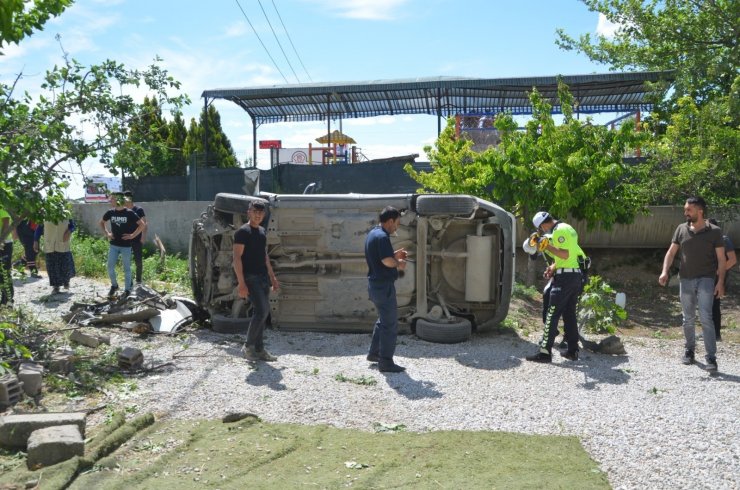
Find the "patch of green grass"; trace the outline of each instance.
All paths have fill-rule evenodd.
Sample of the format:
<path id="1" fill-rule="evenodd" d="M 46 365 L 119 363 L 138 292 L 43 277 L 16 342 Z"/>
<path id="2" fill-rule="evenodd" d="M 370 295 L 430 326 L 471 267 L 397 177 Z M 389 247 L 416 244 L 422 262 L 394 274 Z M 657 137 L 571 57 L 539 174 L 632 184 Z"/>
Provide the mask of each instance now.
<path id="1" fill-rule="evenodd" d="M 376 433 L 385 432 L 402 432 L 406 430 L 406 425 L 402 424 L 390 424 L 377 422 L 373 424 L 373 429 Z"/>
<path id="2" fill-rule="evenodd" d="M 178 254 L 165 256 L 164 264 L 161 260 L 158 251 L 146 245 L 143 250 L 143 282 L 150 283 L 156 281 L 174 285 L 182 289 L 189 289 L 190 283 L 188 265 L 188 260 Z M 82 232 L 76 234 L 71 243 L 71 248 L 75 263 L 76 270 L 79 275 L 92 278 L 107 278 L 107 259 L 109 247 L 108 241 L 101 237 L 88 235 Z M 119 274 L 123 273 L 119 265 Z"/>
<path id="3" fill-rule="evenodd" d="M 527 286 L 521 283 L 515 282 L 512 295 L 514 298 L 525 299 L 536 299 L 540 293 L 535 286 Z"/>
<path id="4" fill-rule="evenodd" d="M 315 376 L 318 375 L 319 371 L 319 369 L 318 368 L 314 368 L 311 370 L 297 370 L 296 373 L 298 374 L 302 374 Z"/>
<path id="5" fill-rule="evenodd" d="M 164 420 L 137 434 L 129 443 L 108 457 L 106 463 L 78 477 L 69 489 L 169 488 L 188 489 L 213 488 L 437 488 L 551 488 L 588 489 L 610 488 L 606 476 L 584 450 L 576 437 L 528 435 L 480 431 L 444 431 L 417 433 L 396 430 L 385 433 L 377 433 L 328 427 L 243 421 L 227 424 L 217 421 L 192 421 Z M 12 480 L 9 475 L 2 475 L 0 482 Z"/>
<path id="6" fill-rule="evenodd" d="M 340 374 L 335 375 L 334 380 L 341 382 L 347 382 L 355 384 L 360 385 L 372 386 L 377 384 L 377 380 L 373 377 L 364 375 L 354 378 L 347 377 L 342 373 L 338 373 Z"/>

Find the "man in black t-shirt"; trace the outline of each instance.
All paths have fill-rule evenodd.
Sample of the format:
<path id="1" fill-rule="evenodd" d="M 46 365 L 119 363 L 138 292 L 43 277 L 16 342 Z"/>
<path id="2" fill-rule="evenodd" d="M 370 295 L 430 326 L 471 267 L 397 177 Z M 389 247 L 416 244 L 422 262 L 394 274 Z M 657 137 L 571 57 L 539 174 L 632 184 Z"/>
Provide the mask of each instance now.
<path id="1" fill-rule="evenodd" d="M 266 236 L 264 228 L 260 225 L 264 218 L 266 209 L 264 203 L 260 201 L 252 201 L 247 212 L 248 222 L 237 230 L 234 235 L 233 246 L 233 266 L 238 280 L 238 294 L 240 298 L 249 298 L 253 307 L 253 311 L 247 334 L 247 339 L 244 346 L 245 358 L 250 361 L 275 361 L 278 359 L 265 350 L 263 338 L 265 325 L 270 311 L 269 304 L 270 287 L 275 291 L 279 289 L 278 281 L 272 269 L 266 247 Z"/>
<path id="2" fill-rule="evenodd" d="M 135 278 L 137 284 L 141 284 L 142 280 L 143 264 L 143 253 L 142 255 L 143 244 L 146 240 L 145 236 L 148 226 L 146 216 L 144 209 L 134 204 L 133 199 L 133 193 L 130 191 L 125 191 L 124 195 L 126 199 L 125 203 L 125 207 L 135 212 L 144 223 L 144 228 L 141 234 L 135 237 L 132 241 L 132 253 L 135 264 Z"/>
<path id="3" fill-rule="evenodd" d="M 125 207 L 125 199 L 122 193 L 115 193 L 110 195 L 110 202 L 114 207 L 106 211 L 99 223 L 101 229 L 110 242 L 107 266 L 109 277 L 111 281 L 111 287 L 108 294 L 109 298 L 113 298 L 119 288 L 115 268 L 119 256 L 121 256 L 123 264 L 125 277 L 125 296 L 129 294 L 133 286 L 131 270 L 131 245 L 134 238 L 141 234 L 145 225 L 136 213 Z M 110 224 L 110 232 L 106 226 L 108 220 Z"/>

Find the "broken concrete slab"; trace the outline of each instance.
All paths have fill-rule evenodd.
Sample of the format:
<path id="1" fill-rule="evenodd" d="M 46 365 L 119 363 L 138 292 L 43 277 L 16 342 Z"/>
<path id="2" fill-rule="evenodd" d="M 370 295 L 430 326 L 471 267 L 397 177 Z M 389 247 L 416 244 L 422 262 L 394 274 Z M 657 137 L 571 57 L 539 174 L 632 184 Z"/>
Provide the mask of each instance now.
<path id="1" fill-rule="evenodd" d="M 89 334 L 83 332 L 79 330 L 75 330 L 69 335 L 69 340 L 93 348 L 95 348 L 104 343 L 105 344 L 110 345 L 110 337 L 108 336 Z"/>
<path id="2" fill-rule="evenodd" d="M 84 442 L 80 431 L 77 425 L 62 425 L 35 430 L 29 435 L 27 446 L 27 467 L 32 470 L 53 465 L 71 458 L 84 455 Z"/>
<path id="3" fill-rule="evenodd" d="M 23 396 L 23 383 L 19 381 L 19 380 L 15 374 L 7 374 L 7 375 L 0 377 L 0 410 L 4 410 L 11 406 L 13 406 L 21 400 Z"/>
<path id="4" fill-rule="evenodd" d="M 44 428 L 65 425 L 74 425 L 78 427 L 81 434 L 84 436 L 86 424 L 86 414 L 79 412 L 66 412 L 64 413 L 47 413 L 17 414 L 4 416 L 0 417 L 0 446 L 11 449 L 25 449 L 29 438 L 32 432 Z"/>
<path id="5" fill-rule="evenodd" d="M 18 378 L 23 384 L 23 390 L 25 394 L 32 397 L 38 395 L 41 391 L 43 380 L 44 367 L 41 364 L 32 362 L 23 362 L 19 364 L 18 374 Z"/>

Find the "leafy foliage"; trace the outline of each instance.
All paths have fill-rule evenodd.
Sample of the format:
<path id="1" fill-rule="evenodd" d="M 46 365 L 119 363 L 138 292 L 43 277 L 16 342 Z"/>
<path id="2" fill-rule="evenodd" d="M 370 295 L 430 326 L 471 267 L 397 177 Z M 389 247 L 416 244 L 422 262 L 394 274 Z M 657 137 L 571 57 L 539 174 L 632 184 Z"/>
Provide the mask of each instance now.
<path id="1" fill-rule="evenodd" d="M 0 206 L 10 211 L 14 218 L 13 226 L 23 218 L 59 220 L 70 216 L 63 192 L 69 181 L 61 166 L 65 163 L 80 166 L 87 158 L 98 158 L 112 170 L 113 154 L 126 140 L 129 128 L 138 123 L 145 112 L 127 92 L 139 87 L 146 88 L 159 105 L 170 105 L 178 109 L 188 99 L 183 95 L 170 95 L 168 91 L 177 91 L 181 85 L 157 65 L 158 59 L 145 70 L 132 70 L 117 62 L 108 60 L 100 64 L 86 67 L 71 59 L 47 72 L 41 87 L 42 93 L 35 100 L 28 94 L 17 96 L 14 85 L 0 84 L 0 175 L 4 176 L 0 183 Z"/>
<path id="2" fill-rule="evenodd" d="M 51 344 L 37 341 L 45 336 L 46 332 L 38 322 L 30 320 L 22 309 L 13 309 L 5 307 L 0 307 L 0 377 L 10 371 L 14 364 L 25 359 L 37 358 L 42 357 L 52 348 Z"/>
<path id="3" fill-rule="evenodd" d="M 557 126 L 551 114 L 552 106 L 534 89 L 530 96 L 534 114 L 523 132 L 517 131 L 517 123 L 510 114 L 500 114 L 494 122 L 501 135 L 501 143 L 480 153 L 472 151 L 472 141 L 455 137 L 452 119 L 433 147 L 426 147 L 433 172 L 415 172 L 409 164 L 404 169 L 427 191 L 447 193 L 466 193 L 488 198 L 510 209 L 522 220 L 530 217 L 538 209 L 547 209 L 556 216 L 570 216 L 585 220 L 590 228 L 598 226 L 608 229 L 615 223 L 629 223 L 643 207 L 645 197 L 638 183 L 642 176 L 640 168 L 623 163 L 623 154 L 643 143 L 646 135 L 635 130 L 634 124 L 628 122 L 615 131 L 573 118 L 574 101 L 565 84 L 559 82 L 560 105 L 564 116 L 563 124 Z"/>
<path id="4" fill-rule="evenodd" d="M 1 0 L 0 5 L 0 48 L 9 43 L 18 43 L 25 37 L 30 35 L 36 30 L 40 30 L 50 17 L 60 15 L 66 8 L 72 4 L 74 0 L 36 0 L 32 2 L 25 0 Z"/>
<path id="5" fill-rule="evenodd" d="M 714 208 L 740 203 L 740 189 L 737 177 L 740 167 L 738 144 L 740 140 L 740 99 L 737 94 L 740 89 L 740 50 L 738 44 L 740 29 L 740 7 L 737 1 L 719 0 L 582 0 L 590 10 L 602 13 L 609 20 L 619 26 L 613 38 L 583 34 L 576 40 L 559 29 L 557 44 L 564 49 L 582 52 L 591 60 L 609 65 L 613 69 L 674 70 L 675 78 L 674 89 L 667 100 L 659 101 L 648 120 L 653 139 L 647 147 L 648 163 L 645 167 L 644 187 L 652 204 L 679 204 L 690 195 L 702 195 Z"/>
<path id="6" fill-rule="evenodd" d="M 604 14 L 607 19 L 620 26 L 612 39 L 599 34 L 594 38 L 589 34 L 583 34 L 576 40 L 559 28 L 557 44 L 564 49 L 582 52 L 591 60 L 609 65 L 616 69 L 676 70 L 676 99 L 687 95 L 699 101 L 728 93 L 735 79 L 740 61 L 740 50 L 738 44 L 740 28 L 738 22 L 740 11 L 736 1 L 720 0 L 699 1 L 691 0 L 581 0 L 589 9 Z"/>
<path id="7" fill-rule="evenodd" d="M 615 302 L 616 291 L 598 275 L 594 275 L 589 278 L 589 283 L 584 287 L 584 291 L 580 299 L 578 313 L 578 321 L 580 326 L 593 333 L 607 333 L 611 334 L 615 333 L 618 323 L 626 319 L 627 315 L 626 311 Z"/>
<path id="8" fill-rule="evenodd" d="M 712 205 L 713 214 L 740 203 L 740 130 L 740 76 L 729 95 L 716 98 L 700 106 L 691 97 L 682 97 L 677 102 L 677 109 L 671 115 L 664 135 L 654 140 L 646 147 L 651 155 L 645 188 L 651 202 L 657 204 L 671 204 L 684 201 L 687 196 L 699 195 Z"/>

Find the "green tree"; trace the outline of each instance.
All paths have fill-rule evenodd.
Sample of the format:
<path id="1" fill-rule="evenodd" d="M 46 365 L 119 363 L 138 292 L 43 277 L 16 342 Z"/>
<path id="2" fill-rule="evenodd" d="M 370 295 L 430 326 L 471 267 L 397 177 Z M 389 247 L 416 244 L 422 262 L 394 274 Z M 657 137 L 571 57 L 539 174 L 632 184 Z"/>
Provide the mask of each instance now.
<path id="1" fill-rule="evenodd" d="M 451 119 L 433 148 L 426 148 L 433 170 L 429 172 L 415 172 L 409 164 L 405 170 L 428 191 L 447 193 L 467 193 L 490 199 L 509 209 L 526 224 L 537 209 L 547 209 L 556 216 L 569 216 L 586 221 L 588 228 L 600 227 L 608 229 L 615 223 L 629 223 L 644 206 L 645 196 L 637 182 L 642 178 L 639 167 L 631 167 L 623 162 L 623 154 L 643 143 L 645 134 L 635 131 L 634 124 L 629 121 L 614 131 L 588 121 L 582 122 L 573 117 L 573 99 L 566 86 L 560 82 L 559 94 L 564 120 L 560 126 L 556 124 L 551 114 L 551 106 L 535 89 L 529 96 L 534 111 L 523 132 L 517 131 L 517 123 L 510 114 L 500 114 L 494 122 L 501 135 L 501 144 L 480 153 L 471 151 L 472 142 L 454 136 L 454 123 Z"/>
<path id="2" fill-rule="evenodd" d="M 740 106 L 738 99 L 740 56 L 740 3 L 735 0 L 581 0 L 593 11 L 598 11 L 620 26 L 614 37 L 582 35 L 576 40 L 559 29 L 557 42 L 563 49 L 573 49 L 583 53 L 592 60 L 610 65 L 612 69 L 675 70 L 676 81 L 671 97 L 656 106 L 656 110 L 646 120 L 654 138 L 646 146 L 648 161 L 645 167 L 644 189 L 651 197 L 651 204 L 681 204 L 688 195 L 701 195 L 713 205 L 722 207 L 740 203 L 740 195 L 737 176 L 740 172 L 740 153 L 737 148 L 740 137 Z"/>
<path id="3" fill-rule="evenodd" d="M 60 15 L 66 8 L 72 4 L 74 0 L 36 0 L 32 2 L 27 0 L 1 0 L 0 5 L 0 49 L 10 43 L 18 44 L 24 37 L 29 36 L 36 30 L 41 30 L 50 17 Z"/>
<path id="4" fill-rule="evenodd" d="M 740 60 L 738 44 L 740 37 L 740 3 L 734 0 L 581 0 L 590 10 L 602 13 L 610 21 L 620 26 L 612 39 L 600 34 L 594 37 L 585 33 L 575 40 L 561 29 L 557 31 L 557 44 L 564 49 L 582 52 L 591 60 L 609 65 L 616 70 L 634 69 L 649 70 L 676 70 L 675 101 L 687 95 L 700 102 L 718 95 L 728 95 L 736 76 Z"/>
<path id="5" fill-rule="evenodd" d="M 646 148 L 651 156 L 644 187 L 650 198 L 650 202 L 657 204 L 673 204 L 683 202 L 687 196 L 700 195 L 712 205 L 713 213 L 724 214 L 732 213 L 732 207 L 740 203 L 740 130 L 740 80 L 739 76 L 730 94 L 726 96 L 718 97 L 700 106 L 689 96 L 678 99 L 676 110 L 671 114 L 664 134 L 652 141 Z"/>
<path id="6" fill-rule="evenodd" d="M 15 85 L 0 84 L 0 202 L 0 206 L 13 212 L 16 224 L 23 217 L 57 219 L 67 216 L 68 211 L 63 191 L 68 185 L 68 177 L 62 169 L 63 164 L 75 166 L 82 172 L 81 163 L 89 158 L 96 158 L 111 168 L 116 149 L 126 143 L 129 128 L 138 123 L 143 110 L 126 91 L 144 86 L 159 105 L 179 107 L 188 100 L 186 96 L 177 94 L 180 84 L 159 67 L 156 61 L 145 70 L 132 70 L 117 62 L 109 60 L 88 68 L 72 60 L 47 72 L 40 88 L 42 93 L 34 100 L 28 93 L 18 96 L 14 91 Z"/>
<path id="7" fill-rule="evenodd" d="M 206 165 L 221 168 L 228 168 L 239 167 L 239 163 L 237 159 L 229 139 L 223 131 L 220 120 L 220 115 L 214 106 L 210 105 L 207 110 L 204 109 L 201 111 L 199 123 L 192 118 L 185 142 L 185 155 L 189 156 L 195 153 L 200 154 L 205 154 L 204 135 L 207 131 L 208 150 L 204 157 Z"/>
<path id="8" fill-rule="evenodd" d="M 168 126 L 162 115 L 161 109 L 156 99 L 146 96 L 143 102 L 137 109 L 138 113 L 130 125 L 125 143 L 121 146 L 115 155 L 113 165 L 115 169 L 119 169 L 132 176 L 141 177 L 153 175 L 168 175 L 167 170 L 169 154 L 167 147 Z"/>
<path id="9" fill-rule="evenodd" d="M 168 130 L 166 143 L 169 154 L 167 167 L 169 171 L 168 175 L 186 175 L 187 162 L 185 156 L 185 142 L 187 135 L 187 130 L 181 112 L 176 112 L 172 121 L 169 122 L 167 129 Z"/>

